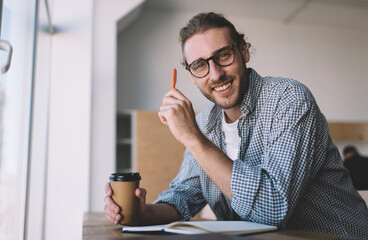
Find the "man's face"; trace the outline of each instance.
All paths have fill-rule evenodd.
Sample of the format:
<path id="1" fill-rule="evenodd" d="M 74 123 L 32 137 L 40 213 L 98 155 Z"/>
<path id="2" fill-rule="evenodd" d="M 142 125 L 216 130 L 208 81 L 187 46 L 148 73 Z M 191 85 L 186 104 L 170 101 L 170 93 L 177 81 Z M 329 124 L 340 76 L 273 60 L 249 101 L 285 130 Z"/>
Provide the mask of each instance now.
<path id="1" fill-rule="evenodd" d="M 231 65 L 223 67 L 218 65 L 212 60 L 209 61 L 209 71 L 208 75 L 202 78 L 196 78 L 190 74 L 193 84 L 197 85 L 203 94 L 211 101 L 219 105 L 224 109 L 239 108 L 244 95 L 248 87 L 248 76 L 245 63 L 249 61 L 249 54 L 244 41 L 238 46 L 237 44 L 234 48 L 235 57 L 234 61 Z M 201 33 L 196 34 L 187 40 L 183 50 L 184 56 L 188 64 L 190 64 L 199 59 L 206 59 L 212 56 L 218 50 L 227 46 L 230 46 L 236 42 L 230 37 L 228 28 L 213 28 Z"/>

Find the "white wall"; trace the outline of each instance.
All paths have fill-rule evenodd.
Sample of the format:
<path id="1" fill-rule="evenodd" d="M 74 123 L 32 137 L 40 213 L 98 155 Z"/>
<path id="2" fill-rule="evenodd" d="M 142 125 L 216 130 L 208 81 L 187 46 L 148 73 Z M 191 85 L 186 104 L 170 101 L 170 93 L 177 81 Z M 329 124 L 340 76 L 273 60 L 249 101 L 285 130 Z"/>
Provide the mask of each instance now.
<path id="1" fill-rule="evenodd" d="M 44 235 L 45 239 L 82 239 L 82 231 L 83 214 L 88 211 L 89 189 L 90 147 L 91 125 L 91 100 L 92 46 L 93 0 L 52 0 L 52 19 L 57 31 L 51 38 L 51 46 L 49 96 L 48 128 L 47 159 L 47 169 L 45 190 L 46 194 L 44 207 L 45 211 L 45 230 Z"/>
<path id="2" fill-rule="evenodd" d="M 92 93 L 92 119 L 91 158 L 90 181 L 90 211 L 103 211 L 104 201 L 104 186 L 107 181 L 110 174 L 115 171 L 115 149 L 116 137 L 115 130 L 116 108 L 116 61 L 117 45 L 116 41 L 117 37 L 117 29 L 124 27 L 124 23 L 132 21 L 131 16 L 127 20 L 123 18 L 132 11 L 136 10 L 145 0 L 112 0 L 108 1 L 100 0 L 94 0 L 94 18 L 93 47 L 92 80 L 93 84 Z"/>
<path id="3" fill-rule="evenodd" d="M 162 98 L 171 87 L 171 74 L 174 67 L 178 70 L 177 88 L 185 93 L 192 101 L 197 110 L 202 108 L 209 103 L 202 95 L 198 89 L 192 85 L 188 74 L 181 64 L 181 48 L 178 39 L 178 31 L 189 19 L 193 14 L 191 13 L 171 12 L 156 10 L 148 10 L 144 7 L 141 14 L 136 21 L 119 34 L 118 39 L 117 93 L 117 110 L 132 109 L 137 109 L 158 110 L 162 102 Z"/>
<path id="4" fill-rule="evenodd" d="M 368 32 L 334 27 L 291 23 L 287 25 L 280 21 L 254 19 L 233 15 L 228 16 L 239 31 L 244 33 L 253 46 L 253 52 L 248 66 L 254 68 L 263 76 L 267 75 L 289 77 L 299 80 L 310 88 L 323 112 L 329 121 L 368 121 L 368 114 L 366 110 L 368 82 L 368 44 Z M 196 110 L 204 108 L 208 102 L 190 81 L 188 74 L 180 65 L 181 57 L 180 45 L 177 40 L 179 29 L 196 13 L 192 12 L 172 12 L 165 10 L 144 8 L 140 18 L 119 34 L 118 59 L 117 110 L 140 108 L 141 109 L 158 110 L 163 96 L 170 88 L 171 68 L 178 67 L 178 89 L 184 92 L 192 101 Z"/>

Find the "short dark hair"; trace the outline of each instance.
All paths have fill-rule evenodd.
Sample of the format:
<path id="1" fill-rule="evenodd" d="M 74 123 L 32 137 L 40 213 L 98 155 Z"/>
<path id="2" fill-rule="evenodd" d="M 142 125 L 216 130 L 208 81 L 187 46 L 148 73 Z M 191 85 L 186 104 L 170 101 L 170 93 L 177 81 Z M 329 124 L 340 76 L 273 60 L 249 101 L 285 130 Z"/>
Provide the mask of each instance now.
<path id="1" fill-rule="evenodd" d="M 346 155 L 348 153 L 353 152 L 357 154 L 358 152 L 355 146 L 349 145 L 347 146 L 343 149 L 343 154 Z"/>
<path id="2" fill-rule="evenodd" d="M 185 42 L 191 37 L 197 33 L 201 33 L 213 28 L 219 28 L 226 27 L 229 29 L 231 38 L 237 43 L 241 43 L 244 39 L 244 34 L 238 32 L 232 23 L 226 19 L 223 15 L 219 13 L 209 12 L 204 12 L 196 15 L 190 19 L 186 26 L 181 29 L 179 39 L 181 43 L 182 50 L 183 52 Z M 247 47 L 249 48 L 251 44 L 247 43 Z M 185 59 L 183 63 L 185 66 Z"/>

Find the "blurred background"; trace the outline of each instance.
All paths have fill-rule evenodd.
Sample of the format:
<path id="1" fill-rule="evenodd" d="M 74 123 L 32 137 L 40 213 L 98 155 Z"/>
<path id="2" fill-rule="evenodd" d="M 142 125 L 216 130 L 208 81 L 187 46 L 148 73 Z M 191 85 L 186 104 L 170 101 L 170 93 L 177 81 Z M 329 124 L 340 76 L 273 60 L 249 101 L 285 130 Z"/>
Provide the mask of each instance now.
<path id="1" fill-rule="evenodd" d="M 294 78 L 306 85 L 312 92 L 327 119 L 334 127 L 333 139 L 341 151 L 346 144 L 354 144 L 362 155 L 368 155 L 368 110 L 368 80 L 368 0 L 360 0 L 169 0 L 1 0 L 2 11 L 0 39 L 12 45 L 13 52 L 9 71 L 0 73 L 0 239 L 81 239 L 83 214 L 87 212 L 103 212 L 104 186 L 110 174 L 118 169 L 119 155 L 129 162 L 124 167 L 134 171 L 134 144 L 130 141 L 119 142 L 118 136 L 120 131 L 130 132 L 134 124 L 131 117 L 134 109 L 157 111 L 161 104 L 163 95 L 170 89 L 171 71 L 174 66 L 178 71 L 177 87 L 193 102 L 195 110 L 199 111 L 207 106 L 208 102 L 191 82 L 188 74 L 180 64 L 182 60 L 178 32 L 194 14 L 204 11 L 222 12 L 252 44 L 249 66 L 263 76 L 277 76 Z M 7 52 L 3 44 L 0 53 L 0 65 L 6 65 Z"/>

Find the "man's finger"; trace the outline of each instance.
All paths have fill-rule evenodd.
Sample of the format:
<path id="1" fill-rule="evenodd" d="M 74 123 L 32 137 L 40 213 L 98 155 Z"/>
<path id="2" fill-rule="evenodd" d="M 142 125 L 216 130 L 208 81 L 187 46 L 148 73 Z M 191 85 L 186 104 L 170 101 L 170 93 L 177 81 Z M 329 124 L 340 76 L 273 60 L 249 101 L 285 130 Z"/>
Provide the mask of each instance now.
<path id="1" fill-rule="evenodd" d="M 111 198 L 112 197 L 106 196 L 105 197 L 105 205 L 112 211 L 116 213 L 119 213 L 120 212 L 120 208 L 119 207 Z"/>
<path id="2" fill-rule="evenodd" d="M 164 97 L 172 97 L 180 100 L 184 100 L 187 99 L 179 90 L 175 88 L 176 89 L 172 89 L 164 95 L 166 96 Z"/>
<path id="3" fill-rule="evenodd" d="M 109 222 L 114 224 L 114 220 L 106 211 L 105 213 L 105 217 Z"/>
<path id="4" fill-rule="evenodd" d="M 105 213 L 105 216 L 108 221 L 114 224 L 118 224 L 121 218 L 121 215 L 116 213 L 110 210 L 109 206 L 105 205 L 104 209 Z"/>
<path id="5" fill-rule="evenodd" d="M 112 190 L 110 184 L 110 182 L 107 182 L 105 185 L 105 193 L 109 196 L 113 195 L 112 194 Z"/>
<path id="6" fill-rule="evenodd" d="M 167 121 L 164 115 L 164 112 L 160 110 L 158 113 L 158 115 L 160 119 L 160 120 L 163 124 L 167 125 Z"/>
<path id="7" fill-rule="evenodd" d="M 147 193 L 145 189 L 141 188 L 137 188 L 135 191 L 135 195 L 139 198 L 140 204 L 145 204 L 146 202 L 146 195 Z"/>

